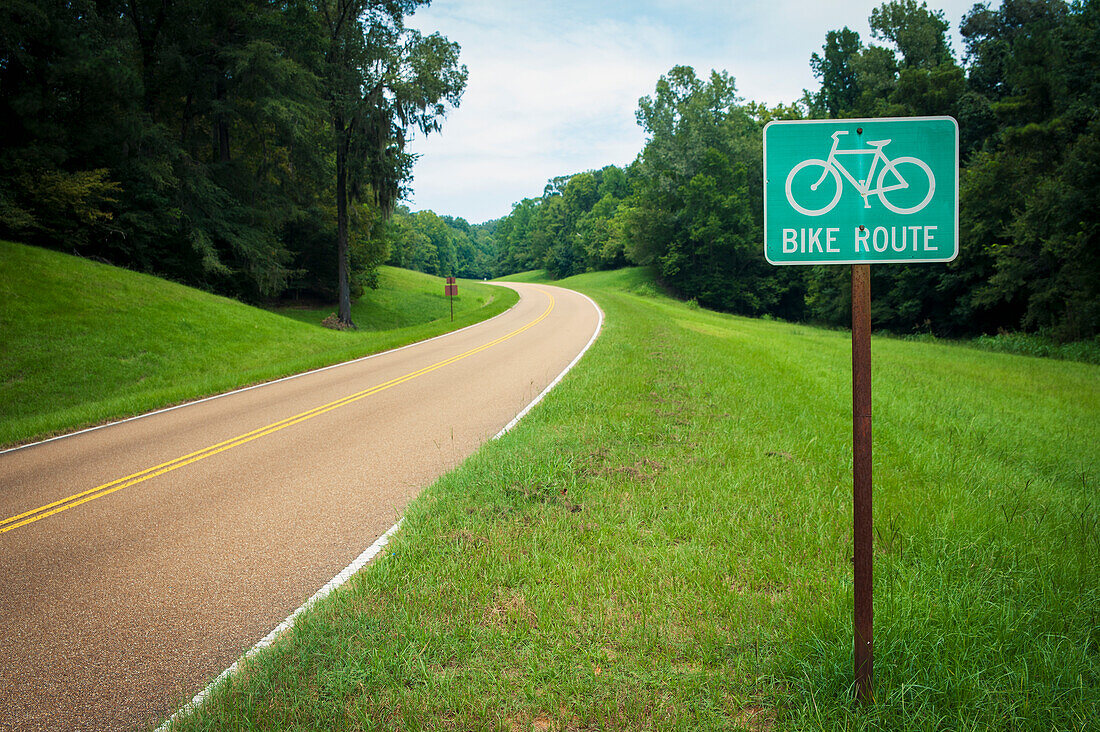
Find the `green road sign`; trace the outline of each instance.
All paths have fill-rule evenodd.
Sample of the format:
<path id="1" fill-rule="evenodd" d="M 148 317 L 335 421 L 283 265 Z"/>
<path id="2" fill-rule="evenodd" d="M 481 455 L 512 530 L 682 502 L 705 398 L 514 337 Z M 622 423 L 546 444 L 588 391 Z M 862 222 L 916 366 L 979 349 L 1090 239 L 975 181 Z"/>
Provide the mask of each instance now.
<path id="1" fill-rule="evenodd" d="M 773 121 L 764 128 L 764 252 L 768 261 L 777 265 L 937 262 L 951 261 L 958 255 L 958 125 L 951 117 Z"/>

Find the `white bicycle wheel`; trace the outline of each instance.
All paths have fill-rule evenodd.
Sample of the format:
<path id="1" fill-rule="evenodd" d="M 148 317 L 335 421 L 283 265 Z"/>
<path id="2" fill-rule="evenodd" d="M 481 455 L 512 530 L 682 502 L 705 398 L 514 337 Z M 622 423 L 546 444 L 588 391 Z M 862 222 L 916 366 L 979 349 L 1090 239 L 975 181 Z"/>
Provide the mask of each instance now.
<path id="1" fill-rule="evenodd" d="M 842 191 L 842 183 L 840 175 L 836 169 L 823 160 L 817 159 L 809 159 L 799 163 L 788 174 L 785 185 L 786 196 L 789 203 L 794 209 L 805 215 L 814 216 L 822 215 L 834 208 L 840 198 Z M 796 200 L 792 189 L 796 175 L 806 167 L 823 168 L 831 174 L 835 191 L 829 203 L 819 208 L 812 209 L 802 205 Z M 815 173 L 811 179 L 815 182 L 810 184 L 799 193 L 805 201 L 807 196 L 812 195 L 817 189 L 814 184 L 823 177 L 821 173 Z M 824 180 L 821 185 L 829 185 Z M 811 178 L 804 178 L 805 181 Z"/>
<path id="2" fill-rule="evenodd" d="M 891 161 L 883 168 L 878 177 L 877 186 L 879 190 L 878 197 L 884 206 L 896 213 L 905 215 L 915 213 L 923 209 L 931 200 L 935 191 L 935 178 L 929 166 L 923 161 L 914 157 L 899 157 Z M 893 171 L 895 177 L 903 186 L 893 188 L 890 193 L 902 191 L 925 183 L 915 170 L 908 169 L 908 177 L 904 176 L 900 169 L 903 164 L 907 166 L 916 165 L 925 175 L 928 192 L 917 205 L 906 207 L 895 205 L 887 199 L 887 193 L 884 189 L 885 179 L 888 172 Z"/>

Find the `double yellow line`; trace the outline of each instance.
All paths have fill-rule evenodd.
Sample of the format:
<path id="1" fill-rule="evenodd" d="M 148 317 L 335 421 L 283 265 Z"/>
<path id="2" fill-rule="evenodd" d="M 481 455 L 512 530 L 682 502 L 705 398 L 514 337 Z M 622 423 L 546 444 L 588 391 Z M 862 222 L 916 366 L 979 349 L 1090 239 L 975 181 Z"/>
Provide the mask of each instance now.
<path id="1" fill-rule="evenodd" d="M 16 529 L 116 492 L 123 489 L 196 462 L 329 412 L 437 370 L 493 347 L 522 333 L 546 319 L 554 307 L 554 298 L 549 292 L 543 291 L 549 296 L 549 303 L 545 311 L 533 321 L 499 338 L 460 354 L 340 399 L 251 431 L 161 464 L 104 484 L 0 521 L 0 534 Z"/>

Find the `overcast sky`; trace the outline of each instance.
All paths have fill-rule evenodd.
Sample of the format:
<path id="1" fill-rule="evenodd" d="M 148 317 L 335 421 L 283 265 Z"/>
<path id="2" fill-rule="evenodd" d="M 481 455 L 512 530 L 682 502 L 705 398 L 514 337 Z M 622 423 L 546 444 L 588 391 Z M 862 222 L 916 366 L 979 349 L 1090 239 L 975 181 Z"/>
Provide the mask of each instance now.
<path id="1" fill-rule="evenodd" d="M 810 54 L 820 50 L 827 30 L 847 27 L 857 31 L 864 42 L 872 41 L 867 20 L 880 0 L 551 0 L 437 0 L 408 20 L 423 33 L 439 32 L 462 46 L 461 59 L 470 72 L 461 107 L 450 111 L 441 132 L 414 140 L 410 149 L 421 156 L 414 169 L 413 193 L 405 203 L 415 210 L 429 209 L 477 223 L 507 215 L 516 201 L 540 195 L 548 178 L 631 162 L 644 145 L 644 135 L 635 120 L 638 98 L 652 93 L 658 77 L 676 65 L 691 65 L 701 77 L 716 69 L 731 73 L 742 98 L 769 103 L 792 102 L 817 85 L 809 67 Z M 958 24 L 975 0 L 931 0 L 928 7 L 945 11 L 957 56 L 962 56 Z"/>

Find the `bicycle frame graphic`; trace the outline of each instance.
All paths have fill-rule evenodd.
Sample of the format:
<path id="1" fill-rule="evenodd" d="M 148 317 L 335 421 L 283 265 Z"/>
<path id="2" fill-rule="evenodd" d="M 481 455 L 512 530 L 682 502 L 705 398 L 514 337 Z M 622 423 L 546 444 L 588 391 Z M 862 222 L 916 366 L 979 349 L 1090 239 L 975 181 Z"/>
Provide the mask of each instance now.
<path id="1" fill-rule="evenodd" d="M 833 209 L 839 201 L 844 189 L 841 175 L 852 184 L 863 198 L 865 208 L 871 208 L 870 197 L 875 195 L 887 209 L 899 214 L 911 214 L 923 210 L 932 199 L 935 189 L 935 179 L 928 164 L 916 157 L 898 157 L 891 160 L 882 150 L 890 143 L 890 139 L 866 142 L 871 149 L 855 150 L 839 150 L 840 137 L 849 133 L 838 130 L 832 134 L 833 143 L 827 159 L 806 159 L 792 168 L 786 179 L 785 189 L 787 200 L 794 209 L 805 215 L 812 216 L 822 215 Z M 816 192 L 832 176 L 835 192 L 827 205 L 815 209 L 800 205 L 795 197 L 794 185 L 796 175 L 805 168 L 821 168 L 821 175 L 809 187 L 809 192 Z M 906 207 L 893 204 L 887 197 L 888 193 L 910 189 L 910 178 L 914 180 L 916 186 L 927 185 L 927 193 L 917 205 Z M 838 156 L 858 156 L 869 155 L 873 156 L 865 181 L 857 180 L 838 160 Z M 871 187 L 871 180 L 875 180 L 875 188 Z M 903 173 L 903 165 L 909 176 Z M 799 193 L 806 194 L 803 188 Z"/>

